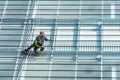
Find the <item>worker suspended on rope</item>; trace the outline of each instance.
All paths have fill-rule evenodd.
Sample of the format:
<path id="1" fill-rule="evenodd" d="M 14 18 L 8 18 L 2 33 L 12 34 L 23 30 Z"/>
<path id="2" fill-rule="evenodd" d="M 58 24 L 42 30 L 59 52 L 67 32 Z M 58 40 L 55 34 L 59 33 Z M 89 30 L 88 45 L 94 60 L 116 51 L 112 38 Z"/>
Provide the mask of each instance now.
<path id="1" fill-rule="evenodd" d="M 38 55 L 37 49 L 41 48 L 40 49 L 40 51 L 44 51 L 44 41 L 52 41 L 48 39 L 47 38 L 44 34 L 45 34 L 44 31 L 40 31 L 40 35 L 38 35 L 34 41 L 34 43 L 30 46 L 24 50 L 24 53 L 28 53 L 31 48 L 34 47 L 34 51 L 35 55 Z"/>

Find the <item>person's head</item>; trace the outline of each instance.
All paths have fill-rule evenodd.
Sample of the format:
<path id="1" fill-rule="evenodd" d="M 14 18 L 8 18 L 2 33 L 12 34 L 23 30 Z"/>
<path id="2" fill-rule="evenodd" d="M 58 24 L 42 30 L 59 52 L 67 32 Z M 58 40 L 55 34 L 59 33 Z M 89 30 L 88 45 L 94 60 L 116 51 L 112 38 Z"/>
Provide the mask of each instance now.
<path id="1" fill-rule="evenodd" d="M 44 31 L 40 31 L 40 35 L 43 36 L 44 35 Z"/>

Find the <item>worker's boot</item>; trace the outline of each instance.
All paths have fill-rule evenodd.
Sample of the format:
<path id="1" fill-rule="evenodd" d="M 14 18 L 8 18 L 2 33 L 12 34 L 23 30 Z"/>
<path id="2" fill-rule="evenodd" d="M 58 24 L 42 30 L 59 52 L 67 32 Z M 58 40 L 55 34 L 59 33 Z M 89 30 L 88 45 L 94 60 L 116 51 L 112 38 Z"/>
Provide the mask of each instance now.
<path id="1" fill-rule="evenodd" d="M 22 51 L 21 50 L 21 54 L 23 54 L 27 55 L 29 52 L 29 50 L 28 52 L 26 49 Z"/>
<path id="2" fill-rule="evenodd" d="M 38 48 L 36 46 L 34 49 L 34 54 L 36 57 L 39 53 L 37 51 Z"/>
<path id="3" fill-rule="evenodd" d="M 40 51 L 44 51 L 44 47 L 42 46 L 40 50 Z"/>

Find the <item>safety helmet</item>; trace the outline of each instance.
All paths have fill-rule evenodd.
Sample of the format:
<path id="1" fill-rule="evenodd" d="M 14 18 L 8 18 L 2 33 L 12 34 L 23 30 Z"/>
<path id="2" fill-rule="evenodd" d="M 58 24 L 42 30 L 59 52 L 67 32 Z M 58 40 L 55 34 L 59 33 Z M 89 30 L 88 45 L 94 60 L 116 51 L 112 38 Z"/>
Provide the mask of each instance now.
<path id="1" fill-rule="evenodd" d="M 44 35 L 44 31 L 40 31 L 40 35 Z"/>

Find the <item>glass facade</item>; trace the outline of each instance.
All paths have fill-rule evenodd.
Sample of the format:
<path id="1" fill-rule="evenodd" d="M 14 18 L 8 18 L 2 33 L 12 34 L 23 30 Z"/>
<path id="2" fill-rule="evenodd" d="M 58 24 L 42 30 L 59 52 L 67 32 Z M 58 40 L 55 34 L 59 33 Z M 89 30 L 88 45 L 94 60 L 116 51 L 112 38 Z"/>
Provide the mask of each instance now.
<path id="1" fill-rule="evenodd" d="M 119 58 L 120 54 L 119 55 L 120 49 L 120 21 L 120 13 L 119 15 L 120 10 L 119 8 L 120 4 L 120 0 L 29 0 L 21 1 L 23 0 L 16 1 L 6 0 L 4 1 L 0 1 L 0 46 L 0 80 L 58 80 L 119 80 L 120 75 L 119 74 L 119 70 L 120 62 Z M 47 38 L 53 40 L 51 41 L 45 42 L 45 51 L 41 53 L 38 49 L 39 54 L 40 52 L 39 56 L 32 56 L 30 51 L 30 55 L 20 55 L 20 51 L 31 45 L 35 38 L 39 33 L 40 29 L 44 31 Z"/>

